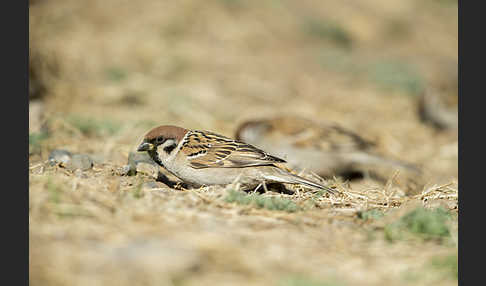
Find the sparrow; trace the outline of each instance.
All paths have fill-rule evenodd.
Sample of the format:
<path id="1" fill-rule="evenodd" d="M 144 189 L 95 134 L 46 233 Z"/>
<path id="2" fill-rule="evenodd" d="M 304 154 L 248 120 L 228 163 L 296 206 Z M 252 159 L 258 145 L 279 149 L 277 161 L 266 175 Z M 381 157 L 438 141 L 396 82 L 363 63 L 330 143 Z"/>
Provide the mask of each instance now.
<path id="1" fill-rule="evenodd" d="M 152 129 L 146 134 L 136 150 L 140 152 L 148 152 L 149 156 L 159 165 L 183 181 L 197 185 L 226 185 L 238 182 L 245 187 L 256 187 L 255 191 L 262 185 L 266 190 L 266 183 L 300 184 L 308 187 L 333 193 L 337 192 L 331 188 L 292 173 L 285 165 L 286 161 L 244 142 L 226 137 L 209 131 L 191 130 L 171 125 L 162 125 Z"/>
<path id="2" fill-rule="evenodd" d="M 271 155 L 285 158 L 292 169 L 306 169 L 326 178 L 332 177 L 336 175 L 346 177 L 362 171 L 384 182 L 391 175 L 390 171 L 400 170 L 416 174 L 421 172 L 419 168 L 412 164 L 397 160 L 386 158 L 375 151 L 376 144 L 362 137 L 355 132 L 344 128 L 335 123 L 322 121 L 318 122 L 297 116 L 280 116 L 276 117 L 245 121 L 237 128 L 235 136 L 236 140 L 242 140 L 263 149 L 273 150 Z M 387 170 L 385 176 L 382 175 L 383 168 Z M 380 169 L 376 174 L 372 171 Z"/>

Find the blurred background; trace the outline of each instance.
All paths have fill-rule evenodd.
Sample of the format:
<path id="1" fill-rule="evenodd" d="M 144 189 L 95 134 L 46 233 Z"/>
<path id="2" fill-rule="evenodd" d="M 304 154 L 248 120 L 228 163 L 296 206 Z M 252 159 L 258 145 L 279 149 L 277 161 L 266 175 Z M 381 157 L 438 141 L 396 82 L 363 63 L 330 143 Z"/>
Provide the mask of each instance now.
<path id="1" fill-rule="evenodd" d="M 152 127 L 163 124 L 179 125 L 191 129 L 206 129 L 232 138 L 238 125 L 248 119 L 281 115 L 297 115 L 314 120 L 332 121 L 356 131 L 362 136 L 375 142 L 384 153 L 410 161 L 424 167 L 430 176 L 426 183 L 441 183 L 457 179 L 458 9 L 456 0 L 370 0 L 364 1 L 216 0 L 206 1 L 186 0 L 170 1 L 152 0 L 138 1 L 116 0 L 29 0 L 29 159 L 32 164 L 47 160 L 50 151 L 59 148 L 90 154 L 96 162 L 104 162 L 116 167 L 126 164 L 129 152 L 133 151 L 142 136 Z M 31 259 L 37 266 L 30 271 L 41 285 L 84 285 L 95 281 L 81 279 L 64 284 L 65 277 L 53 270 L 65 257 L 45 268 L 39 258 L 52 251 L 50 243 L 41 244 L 53 222 L 40 215 L 34 227 L 31 223 L 31 234 L 38 238 L 38 253 L 31 254 Z M 45 183 L 32 179 L 31 188 L 45 189 Z M 369 280 L 375 285 L 390 280 Z M 166 285 L 182 285 L 173 281 Z M 70 271 L 77 272 L 76 263 Z"/>
<path id="2" fill-rule="evenodd" d="M 71 1 L 39 0 L 30 3 L 30 63 L 31 99 L 40 98 L 44 104 L 42 114 L 47 118 L 65 120 L 66 125 L 101 125 L 93 127 L 119 135 L 104 156 L 115 156 L 117 149 L 134 143 L 149 128 L 159 124 L 170 124 L 216 131 L 231 137 L 238 124 L 249 118 L 285 114 L 296 114 L 309 118 L 335 121 L 383 143 L 388 152 L 406 155 L 410 161 L 427 163 L 432 157 L 436 159 L 430 167 L 446 173 L 441 167 L 453 163 L 439 154 L 445 150 L 437 147 L 445 139 L 434 137 L 434 131 L 421 123 L 416 107 L 420 94 L 428 87 L 445 89 L 457 98 L 457 2 L 444 0 L 416 1 L 347 1 L 338 3 L 309 1 L 246 1 L 232 0 L 210 1 L 146 1 L 142 4 L 129 1 Z M 107 140 L 97 140 L 77 147 L 99 152 Z M 74 136 L 67 137 L 59 132 L 60 140 L 81 142 Z"/>

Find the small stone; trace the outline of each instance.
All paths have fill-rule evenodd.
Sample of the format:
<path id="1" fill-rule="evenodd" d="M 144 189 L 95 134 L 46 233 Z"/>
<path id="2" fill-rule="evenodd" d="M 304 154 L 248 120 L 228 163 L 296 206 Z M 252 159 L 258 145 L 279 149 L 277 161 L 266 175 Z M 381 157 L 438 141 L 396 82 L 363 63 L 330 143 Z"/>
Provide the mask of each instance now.
<path id="1" fill-rule="evenodd" d="M 121 167 L 116 169 L 116 174 L 119 176 L 128 176 L 133 175 L 135 174 L 135 170 L 132 170 L 130 166 L 131 165 L 125 165 Z"/>
<path id="2" fill-rule="evenodd" d="M 101 154 L 90 154 L 89 156 L 93 163 L 96 164 L 103 164 L 105 161 L 105 156 Z"/>
<path id="3" fill-rule="evenodd" d="M 145 152 L 130 152 L 128 158 L 128 164 L 134 167 L 136 166 L 136 164 L 144 162 L 145 163 L 156 165 L 158 164 L 152 160 L 149 155 Z"/>
<path id="4" fill-rule="evenodd" d="M 130 175 L 134 175 L 138 170 L 138 164 L 143 163 L 147 164 L 152 165 L 158 169 L 158 164 L 151 159 L 149 155 L 145 152 L 130 152 L 128 158 L 128 164 L 131 170 L 127 173 Z M 141 167 L 144 168 L 146 167 Z"/>
<path id="5" fill-rule="evenodd" d="M 57 164 L 65 164 L 71 159 L 72 155 L 72 153 L 66 150 L 58 149 L 56 149 L 51 152 L 48 158 L 48 161 L 51 166 L 53 166 Z"/>
<path id="6" fill-rule="evenodd" d="M 74 171 L 78 169 L 83 170 L 87 170 L 92 168 L 93 167 L 93 163 L 89 156 L 84 154 L 76 154 L 71 157 L 71 159 L 65 165 L 65 167 L 69 170 Z"/>
<path id="7" fill-rule="evenodd" d="M 141 162 L 136 165 L 136 171 L 150 176 L 156 178 L 158 177 L 159 170 L 159 166 L 143 162 Z"/>
<path id="8" fill-rule="evenodd" d="M 79 178 L 83 178 L 83 179 L 88 177 L 82 170 L 78 169 L 77 168 L 74 172 L 74 175 Z"/>

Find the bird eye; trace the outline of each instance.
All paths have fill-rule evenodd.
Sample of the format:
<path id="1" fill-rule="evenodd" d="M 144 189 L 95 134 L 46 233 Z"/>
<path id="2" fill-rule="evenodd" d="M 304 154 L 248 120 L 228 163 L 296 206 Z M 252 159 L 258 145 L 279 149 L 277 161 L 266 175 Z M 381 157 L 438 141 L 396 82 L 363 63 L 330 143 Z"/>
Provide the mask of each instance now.
<path id="1" fill-rule="evenodd" d="M 164 139 L 163 137 L 158 137 L 155 139 L 155 143 L 158 145 L 162 144 L 165 140 Z"/>

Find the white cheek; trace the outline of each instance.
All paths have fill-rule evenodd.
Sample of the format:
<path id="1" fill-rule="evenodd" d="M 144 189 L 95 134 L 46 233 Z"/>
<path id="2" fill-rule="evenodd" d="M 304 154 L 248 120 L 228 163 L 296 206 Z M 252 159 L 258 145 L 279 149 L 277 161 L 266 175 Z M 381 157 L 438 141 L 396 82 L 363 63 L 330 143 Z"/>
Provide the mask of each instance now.
<path id="1" fill-rule="evenodd" d="M 162 146 L 167 147 L 171 145 L 175 144 L 175 141 L 171 139 L 167 139 L 162 145 Z"/>
<path id="2" fill-rule="evenodd" d="M 157 148 L 157 153 L 159 157 L 163 164 L 164 162 L 164 165 L 167 161 L 169 157 L 169 153 L 168 155 L 166 151 L 165 151 L 163 146 L 159 145 Z"/>
<path id="3" fill-rule="evenodd" d="M 170 142 L 165 143 L 161 145 L 157 146 L 157 152 L 161 161 L 167 169 L 172 169 L 176 166 L 173 166 L 175 158 L 180 148 L 180 144 L 169 153 L 168 153 L 163 149 L 171 145 L 176 141 L 170 140 Z"/>

